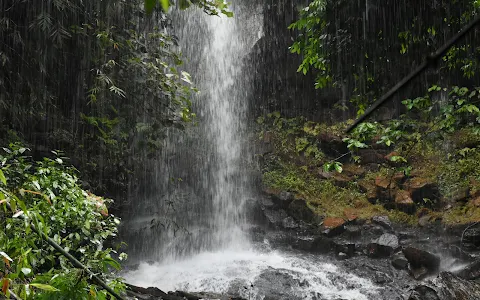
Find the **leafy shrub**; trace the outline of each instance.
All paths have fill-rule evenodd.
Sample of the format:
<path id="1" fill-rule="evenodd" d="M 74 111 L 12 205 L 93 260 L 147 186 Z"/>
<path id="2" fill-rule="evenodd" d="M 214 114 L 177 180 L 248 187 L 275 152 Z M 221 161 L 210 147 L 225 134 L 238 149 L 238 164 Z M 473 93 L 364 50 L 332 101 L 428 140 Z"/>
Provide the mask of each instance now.
<path id="1" fill-rule="evenodd" d="M 124 288 L 120 280 L 115 279 L 110 267 L 117 269 L 121 266 L 111 257 L 112 249 L 104 249 L 103 245 L 106 240 L 116 235 L 119 219 L 108 213 L 107 206 L 111 201 L 94 195 L 82 189 L 78 182 L 75 169 L 64 164 L 64 159 L 57 152 L 55 160 L 46 158 L 42 161 L 35 161 L 25 155 L 29 150 L 16 144 L 0 151 L 0 218 L 0 253 L 2 257 L 0 264 L 0 278 L 3 286 L 0 294 L 8 295 L 13 292 L 23 299 L 107 299 L 107 292 L 91 282 L 83 270 L 76 269 L 38 234 L 32 228 L 32 224 L 52 239 L 96 274 L 103 273 L 103 279 L 119 292 Z"/>

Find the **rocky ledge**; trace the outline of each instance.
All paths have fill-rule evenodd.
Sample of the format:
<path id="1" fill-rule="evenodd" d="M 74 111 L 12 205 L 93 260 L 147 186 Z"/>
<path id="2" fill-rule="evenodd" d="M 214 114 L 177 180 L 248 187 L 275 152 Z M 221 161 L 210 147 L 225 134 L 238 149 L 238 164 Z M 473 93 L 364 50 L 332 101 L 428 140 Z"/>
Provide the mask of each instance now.
<path id="1" fill-rule="evenodd" d="M 346 211 L 344 218 L 319 218 L 303 199 L 296 199 L 289 192 L 273 193 L 267 192 L 262 199 L 250 202 L 251 223 L 260 224 L 251 229 L 252 240 L 259 242 L 266 240 L 275 247 L 291 249 L 331 257 L 347 270 L 364 278 L 369 278 L 381 288 L 381 299 L 480 299 L 477 294 L 480 290 L 476 280 L 480 278 L 480 224 L 476 223 L 466 226 L 447 226 L 439 222 L 430 223 L 422 227 L 414 227 L 392 223 L 387 216 L 375 216 L 369 219 L 359 219 L 353 211 Z"/>

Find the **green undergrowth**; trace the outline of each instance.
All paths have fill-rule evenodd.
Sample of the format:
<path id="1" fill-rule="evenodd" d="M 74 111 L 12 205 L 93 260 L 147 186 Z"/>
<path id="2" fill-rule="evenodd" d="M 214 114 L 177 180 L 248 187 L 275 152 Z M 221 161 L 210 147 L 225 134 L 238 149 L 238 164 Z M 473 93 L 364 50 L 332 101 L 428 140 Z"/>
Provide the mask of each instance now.
<path id="1" fill-rule="evenodd" d="M 379 125 L 363 126 L 360 134 L 347 135 L 343 132 L 352 121 L 340 123 L 330 126 L 309 121 L 302 117 L 289 119 L 283 118 L 277 113 L 272 113 L 257 120 L 261 129 L 259 133 L 260 140 L 271 144 L 273 150 L 263 157 L 263 183 L 265 187 L 293 192 L 300 198 L 306 199 L 311 208 L 318 214 L 325 217 L 345 217 L 345 211 L 349 210 L 359 217 L 367 219 L 376 215 L 387 215 L 394 221 L 414 225 L 418 223 L 418 218 L 427 212 L 432 216 L 431 220 L 440 219 L 446 224 L 463 224 L 480 221 L 480 208 L 472 201 L 480 195 L 480 152 L 477 148 L 480 140 L 476 127 L 453 129 L 446 131 L 430 131 L 424 135 L 417 133 L 424 128 L 432 128 L 431 124 L 414 121 L 410 122 L 405 119 L 391 127 Z M 360 191 L 358 184 L 359 179 L 373 183 L 377 177 L 390 178 L 397 173 L 404 173 L 405 179 L 417 177 L 436 183 L 441 194 L 440 203 L 444 206 L 433 211 L 418 205 L 417 211 L 407 214 L 396 209 L 386 209 L 382 205 L 369 203 L 365 194 Z M 362 165 L 361 157 L 356 155 L 360 148 L 384 149 L 393 159 L 377 164 L 378 168 L 367 168 L 363 176 L 353 176 L 350 181 L 339 185 L 333 178 L 327 179 L 318 173 L 336 174 L 335 170 L 341 172 L 344 163 Z M 338 145 L 343 139 L 350 152 L 344 153 L 350 159 L 342 159 L 343 164 L 337 158 L 325 154 L 321 149 L 326 149 L 325 136 Z M 469 191 L 467 202 L 448 203 L 459 191 Z M 377 126 L 383 132 L 383 136 L 379 135 Z M 336 167 L 326 169 L 326 165 Z M 395 131 L 408 130 L 404 132 Z"/>
<path id="2" fill-rule="evenodd" d="M 345 212 L 349 211 L 361 219 L 369 219 L 374 216 L 379 215 L 388 215 L 393 221 L 412 224 L 415 219 L 411 216 L 399 211 L 385 209 L 382 205 L 372 204 L 368 201 L 365 195 L 358 190 L 355 182 L 351 182 L 347 187 L 340 187 L 335 185 L 332 180 L 326 180 L 317 178 L 313 173 L 306 168 L 297 166 L 293 164 L 285 162 L 278 162 L 273 169 L 263 173 L 263 182 L 265 186 L 277 190 L 285 190 L 295 193 L 296 197 L 305 199 L 314 212 L 323 217 L 333 217 L 346 218 Z"/>
<path id="3" fill-rule="evenodd" d="M 116 276 L 115 271 L 120 268 L 120 262 L 113 258 L 117 255 L 115 250 L 106 246 L 107 242 L 116 236 L 119 219 L 109 213 L 108 208 L 112 201 L 95 195 L 81 188 L 77 176 L 79 172 L 68 164 L 68 160 L 59 153 L 53 153 L 52 157 L 37 161 L 29 156 L 30 150 L 17 144 L 12 144 L 8 147 L 0 148 L 0 277 L 1 287 L 0 298 L 16 295 L 15 299 L 82 299 L 112 299 L 110 295 L 101 287 L 93 282 L 85 270 L 74 267 L 68 259 L 47 243 L 35 228 L 52 239 L 66 251 L 103 280 L 118 293 L 125 291 L 125 286 L 121 279 Z M 126 258 L 126 254 L 122 253 L 117 256 L 122 260 Z"/>

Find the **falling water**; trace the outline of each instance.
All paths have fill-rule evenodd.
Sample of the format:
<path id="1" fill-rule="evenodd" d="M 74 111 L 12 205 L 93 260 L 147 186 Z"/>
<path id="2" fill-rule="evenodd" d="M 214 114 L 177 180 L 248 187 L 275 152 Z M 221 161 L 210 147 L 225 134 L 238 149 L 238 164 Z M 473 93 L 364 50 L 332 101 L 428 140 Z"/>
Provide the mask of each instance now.
<path id="1" fill-rule="evenodd" d="M 231 6 L 235 13 L 235 18 L 207 16 L 202 11 L 192 10 L 175 15 L 180 47 L 187 60 L 185 68 L 190 73 L 201 92 L 196 98 L 195 111 L 198 115 L 198 124 L 182 132 L 172 129 L 165 143 L 165 149 L 157 160 L 159 172 L 154 179 L 154 191 L 138 204 L 134 219 L 129 223 L 138 230 L 129 230 L 134 236 L 130 239 L 140 264 L 138 269 L 124 274 L 128 282 L 143 286 L 155 286 L 167 290 L 206 291 L 241 295 L 249 299 L 262 299 L 277 279 L 268 279 L 271 272 L 280 278 L 291 278 L 291 287 L 276 292 L 285 295 L 278 299 L 367 299 L 374 293 L 374 287 L 369 281 L 343 272 L 333 265 L 316 257 L 298 253 L 279 252 L 271 248 L 267 240 L 259 244 L 249 243 L 244 232 L 247 224 L 244 208 L 247 199 L 255 197 L 248 173 L 251 155 L 247 141 L 248 125 L 247 121 L 248 101 L 254 64 L 247 59 L 255 44 L 262 35 L 261 16 L 250 13 L 259 10 L 254 2 L 243 0 Z M 160 228 L 147 224 L 160 217 L 156 209 L 168 217 Z M 262 286 L 262 282 L 266 277 L 268 282 Z M 187 229 L 180 233 L 176 231 L 181 228 Z M 165 226 L 166 222 L 175 226 Z"/>
<path id="2" fill-rule="evenodd" d="M 145 191 L 132 197 L 142 199 L 136 203 L 134 216 L 127 221 L 129 249 L 134 259 L 143 260 L 168 261 L 181 259 L 205 251 L 249 246 L 242 230 L 245 226 L 244 201 L 252 196 L 247 170 L 251 156 L 246 138 L 249 84 L 249 74 L 244 61 L 261 34 L 261 22 L 257 16 L 241 10 L 240 5 L 231 5 L 237 17 L 209 16 L 197 8 L 173 13 L 176 31 L 179 38 L 179 47 L 186 62 L 184 68 L 190 73 L 200 92 L 194 99 L 194 110 L 197 115 L 196 122 L 183 131 L 171 128 L 159 157 L 151 161 L 156 164 L 157 173 L 145 186 Z"/>

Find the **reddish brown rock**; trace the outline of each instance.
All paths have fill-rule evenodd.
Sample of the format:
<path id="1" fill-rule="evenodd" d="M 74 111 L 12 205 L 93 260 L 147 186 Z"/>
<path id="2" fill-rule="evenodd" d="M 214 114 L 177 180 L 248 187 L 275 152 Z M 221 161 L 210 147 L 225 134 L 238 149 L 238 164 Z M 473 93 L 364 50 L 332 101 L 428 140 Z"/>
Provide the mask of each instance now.
<path id="1" fill-rule="evenodd" d="M 323 232 L 326 236 L 331 237 L 337 236 L 345 231 L 345 225 L 346 221 L 344 219 L 340 218 L 334 218 L 331 217 L 324 219 L 323 226 L 324 231 Z"/>
<path id="2" fill-rule="evenodd" d="M 395 199 L 395 196 L 397 188 L 398 188 L 395 182 L 390 178 L 392 177 L 385 178 L 387 177 L 378 176 L 375 180 L 376 191 L 378 199 L 384 202 L 389 202 Z"/>
<path id="3" fill-rule="evenodd" d="M 383 189 L 395 189 L 396 187 L 396 185 L 394 181 L 389 178 L 383 177 L 381 176 L 377 176 L 375 180 L 375 185 Z"/>
<path id="4" fill-rule="evenodd" d="M 407 191 L 403 190 L 399 190 L 396 192 L 395 199 L 395 204 L 398 209 L 408 213 L 413 213 L 415 210 L 415 204 L 411 197 L 410 193 Z"/>
<path id="5" fill-rule="evenodd" d="M 345 224 L 345 220 L 342 218 L 341 218 L 327 217 L 329 218 L 325 218 L 323 222 L 323 227 L 326 229 L 330 229 L 335 228 L 341 226 Z"/>

